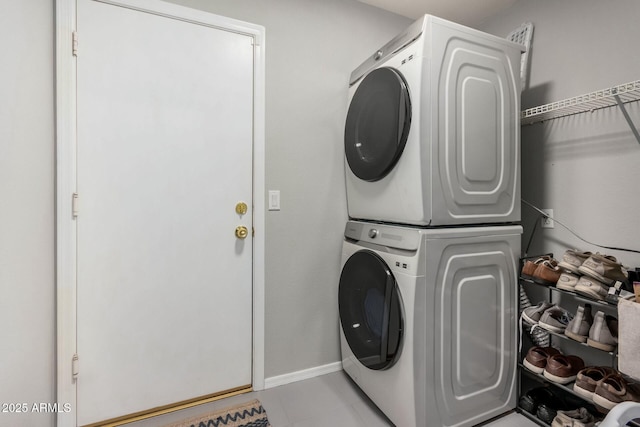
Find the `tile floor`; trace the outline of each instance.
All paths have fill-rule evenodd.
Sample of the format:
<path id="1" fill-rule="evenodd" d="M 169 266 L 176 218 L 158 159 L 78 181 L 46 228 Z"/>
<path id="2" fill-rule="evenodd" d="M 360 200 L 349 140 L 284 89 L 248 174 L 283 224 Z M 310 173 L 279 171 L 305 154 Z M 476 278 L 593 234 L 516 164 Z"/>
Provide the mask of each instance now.
<path id="1" fill-rule="evenodd" d="M 248 401 L 256 398 L 260 400 L 267 413 L 268 419 L 273 427 L 390 427 L 391 423 L 342 371 L 339 371 L 310 379 L 264 390 L 232 397 L 226 399 L 126 425 L 126 427 L 153 427 L 162 426 L 183 419 Z M 512 413 L 484 425 L 486 427 L 538 427 L 535 423 L 518 414 Z"/>

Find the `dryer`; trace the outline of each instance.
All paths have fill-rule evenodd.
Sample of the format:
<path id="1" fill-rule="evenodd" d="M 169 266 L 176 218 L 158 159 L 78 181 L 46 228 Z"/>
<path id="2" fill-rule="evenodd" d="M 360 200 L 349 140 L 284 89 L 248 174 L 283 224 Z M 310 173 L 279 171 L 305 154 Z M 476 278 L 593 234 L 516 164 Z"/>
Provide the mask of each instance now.
<path id="1" fill-rule="evenodd" d="M 522 228 L 517 226 L 432 229 L 350 221 L 346 226 L 342 254 L 342 267 L 339 285 L 339 307 L 342 363 L 344 370 L 397 427 L 472 426 L 515 408 L 516 392 L 516 369 L 517 265 Z"/>
<path id="2" fill-rule="evenodd" d="M 521 45 L 432 16 L 426 15 L 380 49 L 351 74 L 344 139 L 347 203 L 350 218 L 426 226 L 515 222 L 520 221 L 520 65 Z"/>

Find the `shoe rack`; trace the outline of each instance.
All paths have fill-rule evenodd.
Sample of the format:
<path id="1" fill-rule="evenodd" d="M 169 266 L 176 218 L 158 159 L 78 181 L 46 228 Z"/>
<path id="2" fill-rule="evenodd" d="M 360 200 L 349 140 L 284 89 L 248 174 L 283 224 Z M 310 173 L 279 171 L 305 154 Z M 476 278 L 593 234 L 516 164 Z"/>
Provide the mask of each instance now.
<path id="1" fill-rule="evenodd" d="M 640 80 L 627 83 L 570 98 L 539 106 L 528 109 L 521 112 L 521 124 L 531 124 L 566 116 L 594 111 L 600 109 L 618 106 L 631 129 L 638 143 L 640 143 L 640 134 L 634 124 L 625 107 L 625 104 L 640 100 Z"/>
<path id="2" fill-rule="evenodd" d="M 599 414 L 592 402 L 573 391 L 574 382 L 563 384 L 552 382 L 544 376 L 533 372 L 524 367 L 523 362 L 528 350 L 534 345 L 526 336 L 525 330 L 521 329 L 519 346 L 520 350 L 518 356 L 519 386 L 518 412 L 542 426 L 550 425 L 520 407 L 520 398 L 529 389 L 540 386 L 547 386 L 557 391 L 559 395 L 569 396 L 571 400 L 583 402 L 582 406 L 594 415 Z M 578 356 L 584 360 L 586 366 L 608 366 L 617 369 L 617 348 L 610 352 L 596 348 L 572 339 L 565 335 L 546 330 L 540 329 L 549 334 L 550 345 L 563 348 L 563 353 Z M 561 298 L 563 306 L 569 299 L 580 305 L 588 304 L 592 306 L 594 316 L 596 311 L 602 311 L 608 314 L 616 314 L 617 304 L 612 302 L 593 299 L 583 295 L 551 286 L 541 285 L 527 278 L 519 277 L 519 283 L 528 295 L 536 293 L 545 295 L 546 302 L 554 303 Z M 520 272 L 525 260 L 534 260 L 540 256 L 521 259 Z M 519 307 L 518 313 L 520 317 L 523 309 Z M 534 306 L 538 301 L 530 301 Z M 537 288 L 538 292 L 530 292 Z"/>

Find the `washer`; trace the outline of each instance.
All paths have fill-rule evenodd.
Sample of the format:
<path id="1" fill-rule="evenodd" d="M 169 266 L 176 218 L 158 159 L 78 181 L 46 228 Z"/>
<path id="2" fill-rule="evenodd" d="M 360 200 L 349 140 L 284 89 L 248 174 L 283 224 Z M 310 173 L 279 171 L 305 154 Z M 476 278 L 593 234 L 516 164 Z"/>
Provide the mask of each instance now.
<path id="1" fill-rule="evenodd" d="M 431 229 L 351 221 L 346 224 L 339 289 L 339 304 L 342 363 L 344 370 L 397 427 L 436 426 L 469 426 L 477 424 L 515 408 L 516 394 L 516 354 L 517 280 L 516 269 L 522 230 L 520 226 L 450 228 Z"/>
<path id="2" fill-rule="evenodd" d="M 380 49 L 353 72 L 350 79 L 349 106 L 345 126 L 345 164 L 349 218 L 415 225 L 441 225 L 516 222 L 520 221 L 520 59 L 522 46 L 503 39 L 431 16 L 426 15 Z"/>

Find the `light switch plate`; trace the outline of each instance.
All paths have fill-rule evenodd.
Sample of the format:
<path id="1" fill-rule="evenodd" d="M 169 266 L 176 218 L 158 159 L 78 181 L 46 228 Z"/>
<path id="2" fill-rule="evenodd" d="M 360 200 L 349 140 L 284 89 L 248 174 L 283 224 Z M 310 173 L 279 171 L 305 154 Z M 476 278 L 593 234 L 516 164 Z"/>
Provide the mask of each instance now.
<path id="1" fill-rule="evenodd" d="M 278 190 L 269 190 L 268 193 L 268 210 L 271 211 L 279 211 L 280 209 L 280 191 Z"/>

